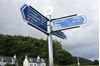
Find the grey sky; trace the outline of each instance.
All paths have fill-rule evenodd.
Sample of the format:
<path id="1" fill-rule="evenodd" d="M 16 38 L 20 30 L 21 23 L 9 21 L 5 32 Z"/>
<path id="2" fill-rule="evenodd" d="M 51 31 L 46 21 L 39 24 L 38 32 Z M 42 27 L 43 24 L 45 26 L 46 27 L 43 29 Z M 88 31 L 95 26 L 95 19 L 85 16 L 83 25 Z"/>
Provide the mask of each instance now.
<path id="1" fill-rule="evenodd" d="M 63 40 L 53 36 L 54 39 L 58 39 L 57 40 L 62 42 L 62 45 L 64 49 L 69 51 L 72 55 L 77 56 L 78 56 L 90 59 L 98 59 L 99 57 L 99 16 L 98 18 L 99 5 L 98 0 L 1 0 L 0 5 L 0 33 L 5 34 L 16 35 L 31 36 L 37 38 L 42 38 L 46 39 L 47 37 L 47 36 L 38 30 L 28 25 L 27 24 L 27 23 L 23 21 L 22 16 L 20 12 L 20 9 L 24 3 L 31 5 L 36 9 L 43 14 L 44 14 L 44 12 L 48 7 L 52 6 L 54 10 L 52 16 L 52 18 L 56 18 L 65 16 L 75 14 L 85 15 L 87 17 L 87 21 L 86 24 L 85 24 L 79 28 L 70 30 L 68 30 L 62 31 L 66 34 L 67 38 L 68 39 Z"/>

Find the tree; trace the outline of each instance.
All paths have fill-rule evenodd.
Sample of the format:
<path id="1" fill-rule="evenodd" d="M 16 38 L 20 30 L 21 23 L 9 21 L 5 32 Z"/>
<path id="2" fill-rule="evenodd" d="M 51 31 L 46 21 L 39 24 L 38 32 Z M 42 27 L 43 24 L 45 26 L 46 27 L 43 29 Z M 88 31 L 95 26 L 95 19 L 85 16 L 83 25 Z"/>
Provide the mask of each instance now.
<path id="1" fill-rule="evenodd" d="M 29 57 L 37 58 L 35 57 L 39 56 L 43 58 L 46 59 L 47 64 L 48 62 L 48 46 L 47 42 L 49 41 L 46 40 L 33 38 L 28 36 L 28 37 L 21 36 L 17 36 L 3 35 L 0 34 L 0 55 L 7 56 L 14 56 L 12 55 L 16 54 L 19 64 L 19 65 L 22 64 L 26 54 L 27 56 L 28 54 L 28 58 Z M 54 58 L 54 63 L 61 65 L 71 64 L 72 62 L 72 55 L 68 52 L 63 49 L 62 48 L 61 42 L 56 41 L 58 40 L 53 40 L 53 44 Z"/>
<path id="2" fill-rule="evenodd" d="M 95 60 L 91 63 L 94 65 L 99 65 L 99 61 L 97 60 Z"/>
<path id="3" fill-rule="evenodd" d="M 8 63 L 3 66 L 17 66 L 14 64 L 8 64 Z"/>

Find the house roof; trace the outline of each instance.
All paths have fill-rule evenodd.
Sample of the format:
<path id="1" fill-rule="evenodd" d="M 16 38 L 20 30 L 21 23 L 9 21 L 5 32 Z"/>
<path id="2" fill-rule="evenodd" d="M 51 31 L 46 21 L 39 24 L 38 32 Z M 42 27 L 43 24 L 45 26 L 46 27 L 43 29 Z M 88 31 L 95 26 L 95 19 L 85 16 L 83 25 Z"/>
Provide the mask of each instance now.
<path id="1" fill-rule="evenodd" d="M 45 63 L 44 59 L 40 59 L 32 58 L 28 58 L 29 63 Z"/>
<path id="2" fill-rule="evenodd" d="M 3 59 L 3 62 L 12 62 L 12 58 L 13 59 L 15 58 L 11 57 L 0 56 L 1 59 Z"/>

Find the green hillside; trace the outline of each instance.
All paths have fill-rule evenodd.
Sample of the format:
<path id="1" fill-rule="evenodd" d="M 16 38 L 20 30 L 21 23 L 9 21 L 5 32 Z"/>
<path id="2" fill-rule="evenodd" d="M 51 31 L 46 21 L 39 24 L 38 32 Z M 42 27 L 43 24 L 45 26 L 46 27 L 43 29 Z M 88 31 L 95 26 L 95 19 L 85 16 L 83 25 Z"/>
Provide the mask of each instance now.
<path id="1" fill-rule="evenodd" d="M 79 60 L 80 64 L 85 65 L 91 64 L 93 62 L 90 60 L 79 57 Z M 76 65 L 77 63 L 77 57 L 73 57 L 73 60 Z"/>
<path id="2" fill-rule="evenodd" d="M 37 56 L 41 56 L 40 57 L 45 59 L 48 66 L 48 41 L 46 40 L 33 38 L 31 37 L 17 36 L 13 36 L 0 34 L 0 56 L 14 56 L 12 55 L 16 54 L 18 61 L 18 62 L 21 66 L 25 57 L 25 55 L 29 55 L 27 56 L 30 57 L 36 58 Z M 54 64 L 59 65 L 68 65 L 77 64 L 77 62 L 76 57 L 73 57 L 69 52 L 64 50 L 62 47 L 61 43 L 56 40 L 53 40 L 53 48 L 54 60 Z M 92 62 L 92 61 L 82 58 L 80 58 L 80 63 L 83 64 L 91 64 Z M 94 64 L 98 64 L 97 61 L 95 62 L 92 63 Z"/>
<path id="3" fill-rule="evenodd" d="M 22 64 L 22 60 L 23 61 L 26 54 L 30 57 L 35 57 L 35 59 L 38 55 L 39 56 L 45 59 L 48 64 L 48 47 L 47 40 L 33 38 L 31 37 L 17 36 L 4 35 L 0 34 L 0 55 L 3 56 L 1 55 L 6 56 L 13 56 L 15 53 L 19 61 L 19 64 Z M 61 43 L 55 40 L 53 40 L 53 44 L 54 56 L 54 63 L 57 64 L 64 65 L 68 64 L 72 64 L 73 63 L 72 56 L 71 54 L 63 49 L 62 48 Z"/>

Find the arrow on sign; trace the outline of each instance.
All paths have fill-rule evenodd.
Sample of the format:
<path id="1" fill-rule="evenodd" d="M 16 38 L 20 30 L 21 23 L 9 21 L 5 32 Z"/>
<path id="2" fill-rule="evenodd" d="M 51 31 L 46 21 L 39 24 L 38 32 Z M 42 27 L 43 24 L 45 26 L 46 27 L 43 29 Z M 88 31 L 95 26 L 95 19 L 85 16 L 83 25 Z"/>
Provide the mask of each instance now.
<path id="1" fill-rule="evenodd" d="M 77 27 L 78 27 L 86 22 L 86 17 L 84 16 L 73 16 L 75 17 L 62 18 L 57 19 L 53 20 L 52 21 L 52 27 L 53 31 L 59 31 L 72 28 Z"/>
<path id="2" fill-rule="evenodd" d="M 41 14 L 36 10 L 30 6 L 24 5 L 21 9 L 21 10 L 23 17 L 27 22 L 28 20 L 28 23 L 32 25 L 34 27 L 45 33 L 47 33 L 47 23 L 48 19 Z"/>

